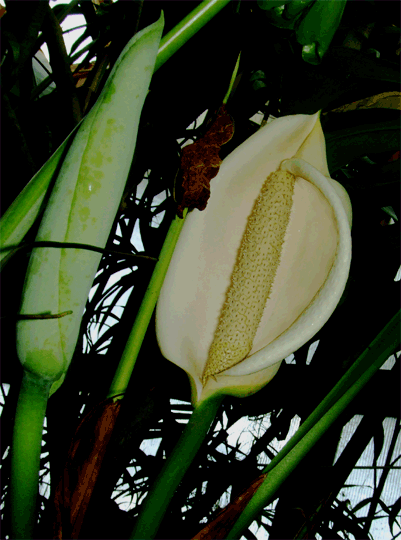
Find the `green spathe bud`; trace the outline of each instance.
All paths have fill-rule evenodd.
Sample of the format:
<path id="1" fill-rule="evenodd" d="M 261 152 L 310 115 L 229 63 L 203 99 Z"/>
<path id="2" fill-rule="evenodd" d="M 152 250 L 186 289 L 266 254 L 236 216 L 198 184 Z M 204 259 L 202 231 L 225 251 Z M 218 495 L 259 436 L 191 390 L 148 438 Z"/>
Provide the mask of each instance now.
<path id="1" fill-rule="evenodd" d="M 121 198 L 133 157 L 141 111 L 153 72 L 164 23 L 163 13 L 159 20 L 136 34 L 125 47 L 115 64 L 99 98 L 83 122 L 64 161 L 51 195 L 36 238 L 39 241 L 76 242 L 105 247 Z M 55 314 L 66 311 L 73 311 L 69 315 L 54 319 L 22 320 L 17 323 L 17 349 L 20 360 L 25 369 L 46 380 L 53 382 L 51 394 L 61 385 L 75 349 L 82 316 L 89 292 L 101 258 L 100 254 L 80 249 L 36 248 L 32 253 L 25 281 L 20 314 L 31 314 L 49 312 Z"/>

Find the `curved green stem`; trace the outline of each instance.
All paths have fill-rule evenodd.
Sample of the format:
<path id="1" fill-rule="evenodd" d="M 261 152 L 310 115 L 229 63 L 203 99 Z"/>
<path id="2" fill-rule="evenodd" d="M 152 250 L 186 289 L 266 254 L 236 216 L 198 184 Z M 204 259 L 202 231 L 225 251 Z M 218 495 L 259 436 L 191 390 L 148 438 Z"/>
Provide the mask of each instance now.
<path id="1" fill-rule="evenodd" d="M 218 395 L 201 402 L 194 411 L 171 455 L 170 455 L 147 497 L 130 538 L 135 539 L 150 539 L 154 538 L 170 502 L 178 486 L 200 447 L 215 417 L 224 396 Z"/>
<path id="2" fill-rule="evenodd" d="M 324 434 L 359 392 L 400 344 L 400 310 L 395 315 L 365 350 L 328 395 L 300 427 L 298 431 L 265 469 L 262 473 L 268 473 L 266 478 L 241 514 L 226 538 L 230 539 L 239 538 L 243 530 L 248 527 L 267 504 L 274 500 L 277 491 L 285 480 L 314 445 Z"/>
<path id="3" fill-rule="evenodd" d="M 158 298 L 174 249 L 186 217 L 188 209 L 184 209 L 183 216 L 183 220 L 176 216 L 172 221 L 167 234 L 154 270 L 126 344 L 107 396 L 109 398 L 115 396 L 122 397 L 127 387 L 146 332 Z"/>
<path id="4" fill-rule="evenodd" d="M 11 500 L 11 522 L 12 538 L 21 539 L 28 539 L 33 537 L 39 477 L 41 446 L 43 425 L 51 382 L 40 380 L 29 372 L 24 370 L 16 411 L 12 444 L 10 488 Z"/>

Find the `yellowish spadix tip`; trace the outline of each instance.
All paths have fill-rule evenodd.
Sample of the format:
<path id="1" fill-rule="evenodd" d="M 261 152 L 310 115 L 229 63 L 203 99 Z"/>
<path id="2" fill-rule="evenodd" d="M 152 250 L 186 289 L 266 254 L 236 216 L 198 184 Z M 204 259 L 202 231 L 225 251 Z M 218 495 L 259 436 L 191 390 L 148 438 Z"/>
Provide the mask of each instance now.
<path id="1" fill-rule="evenodd" d="M 226 299 L 222 309 L 202 377 L 202 382 L 204 386 L 209 378 L 226 370 L 244 360 L 251 350 L 257 329 L 270 293 L 280 260 L 282 248 L 292 208 L 295 176 L 288 172 L 279 170 L 270 175 L 264 183 L 250 215 L 247 223 L 231 278 L 231 283 L 227 291 Z"/>

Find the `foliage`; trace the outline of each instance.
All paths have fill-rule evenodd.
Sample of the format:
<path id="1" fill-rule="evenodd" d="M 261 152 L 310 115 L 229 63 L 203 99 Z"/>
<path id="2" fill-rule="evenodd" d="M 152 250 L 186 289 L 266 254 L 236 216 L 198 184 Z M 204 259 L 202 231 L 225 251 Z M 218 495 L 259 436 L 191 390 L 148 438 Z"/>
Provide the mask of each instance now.
<path id="1" fill-rule="evenodd" d="M 399 187 L 399 32 L 394 3 L 374 1 L 348 2 L 333 41 L 319 66 L 308 64 L 302 59 L 302 47 L 291 28 L 280 28 L 270 23 L 260 3 L 232 1 L 154 74 L 142 116 L 137 145 L 125 191 L 108 242 L 107 249 L 157 257 L 176 208 L 172 193 L 182 147 L 205 133 L 225 94 L 240 49 L 239 73 L 227 106 L 236 126 L 233 138 L 220 150 L 222 159 L 272 116 L 313 113 L 321 109 L 330 172 L 349 192 L 353 209 L 353 259 L 348 284 L 340 305 L 322 331 L 284 363 L 274 380 L 254 396 L 241 400 L 226 398 L 191 468 L 178 489 L 159 533 L 159 538 L 191 538 L 257 476 L 277 452 L 280 445 L 312 411 L 398 309 L 399 281 L 394 280 L 399 264 L 400 231 L 396 223 L 400 217 Z M 133 33 L 155 21 L 163 7 L 167 33 L 194 8 L 194 2 L 103 2 L 98 9 L 93 3 L 76 1 L 49 9 L 47 2 L 26 2 L 22 11 L 15 0 L 8 0 L 2 22 L 4 39 L 2 63 L 3 148 L 3 211 L 93 104 L 115 59 Z M 400 534 L 399 492 L 389 495 L 385 484 L 394 485 L 400 458 L 399 409 L 397 401 L 400 361 L 388 369 L 380 371 L 281 488 L 277 498 L 243 535 L 248 538 L 262 537 L 257 528 L 265 529 L 271 538 L 377 538 L 375 522 L 382 521 L 393 538 Z M 189 385 L 185 374 L 161 356 L 151 321 L 79 536 L 83 538 L 127 538 L 149 487 L 166 457 L 170 454 L 191 412 Z M 72 436 L 84 415 L 104 400 L 153 269 L 153 260 L 125 258 L 109 252 L 103 256 L 87 305 L 75 354 L 63 386 L 49 399 L 41 458 L 41 482 L 36 538 L 52 538 L 55 515 L 52 497 L 61 476 Z M 14 344 L 15 322 L 29 251 L 20 249 L 3 270 L 3 339 L 2 386 L 3 398 L 1 450 L 3 538 L 9 535 L 9 449 L 21 371 Z M 54 20 L 60 21 L 69 13 L 83 13 L 87 23 L 84 35 L 94 40 L 72 76 L 69 65 L 76 60 L 77 41 L 69 57 L 57 38 Z M 40 93 L 32 72 L 32 57 L 46 39 L 56 89 L 47 94 Z M 367 457 L 373 478 L 371 490 L 349 484 L 361 457 L 370 444 L 374 449 Z M 362 417 L 345 446 L 341 434 L 356 418 Z M 85 69 L 88 76 L 77 89 L 76 82 Z M 34 241 L 35 225 L 24 240 Z M 389 98 L 398 96 L 396 106 Z"/>

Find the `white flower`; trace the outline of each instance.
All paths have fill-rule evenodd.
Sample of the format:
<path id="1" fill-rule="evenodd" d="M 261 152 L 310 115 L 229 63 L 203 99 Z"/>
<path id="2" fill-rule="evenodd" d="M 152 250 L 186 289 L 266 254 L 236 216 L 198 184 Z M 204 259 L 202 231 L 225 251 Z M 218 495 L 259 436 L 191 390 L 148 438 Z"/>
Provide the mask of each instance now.
<path id="1" fill-rule="evenodd" d="M 244 396 L 253 394 L 271 380 L 277 371 L 282 360 L 312 338 L 330 317 L 342 295 L 349 272 L 351 253 L 351 205 L 347 194 L 340 184 L 329 178 L 324 139 L 318 113 L 311 115 L 296 115 L 279 118 L 263 127 L 226 158 L 211 185 L 211 198 L 205 211 L 195 210 L 188 215 L 179 239 L 160 294 L 156 315 L 157 338 L 163 355 L 186 371 L 190 380 L 194 405 L 216 393 Z M 286 193 L 280 200 L 282 187 L 277 188 L 278 197 L 273 201 L 262 219 L 267 221 L 266 227 L 260 226 L 252 241 L 255 246 L 268 244 L 267 236 L 281 233 L 282 240 L 271 239 L 270 253 L 278 252 L 271 290 L 252 289 L 251 300 L 249 291 L 230 293 L 231 300 L 226 303 L 227 292 L 237 286 L 231 284 L 234 267 L 244 244 L 243 236 L 251 213 L 263 185 L 268 177 L 291 180 Z M 256 335 L 247 338 L 242 335 L 251 325 L 252 315 L 242 315 L 245 304 L 252 307 L 261 297 L 263 315 L 255 323 Z M 250 345 L 237 347 L 245 351 L 245 357 L 237 358 L 225 349 L 228 341 L 242 340 Z M 244 271 L 237 269 L 233 281 L 246 288 L 256 280 L 248 273 L 242 281 L 237 278 Z M 227 321 L 221 318 L 222 308 L 231 302 Z M 229 327 L 230 339 L 216 334 L 218 324 L 220 334 L 226 332 L 220 328 Z M 258 253 L 257 274 L 266 261 Z M 238 321 L 242 319 L 242 327 L 238 331 Z M 263 190 L 269 192 L 270 185 Z"/>

